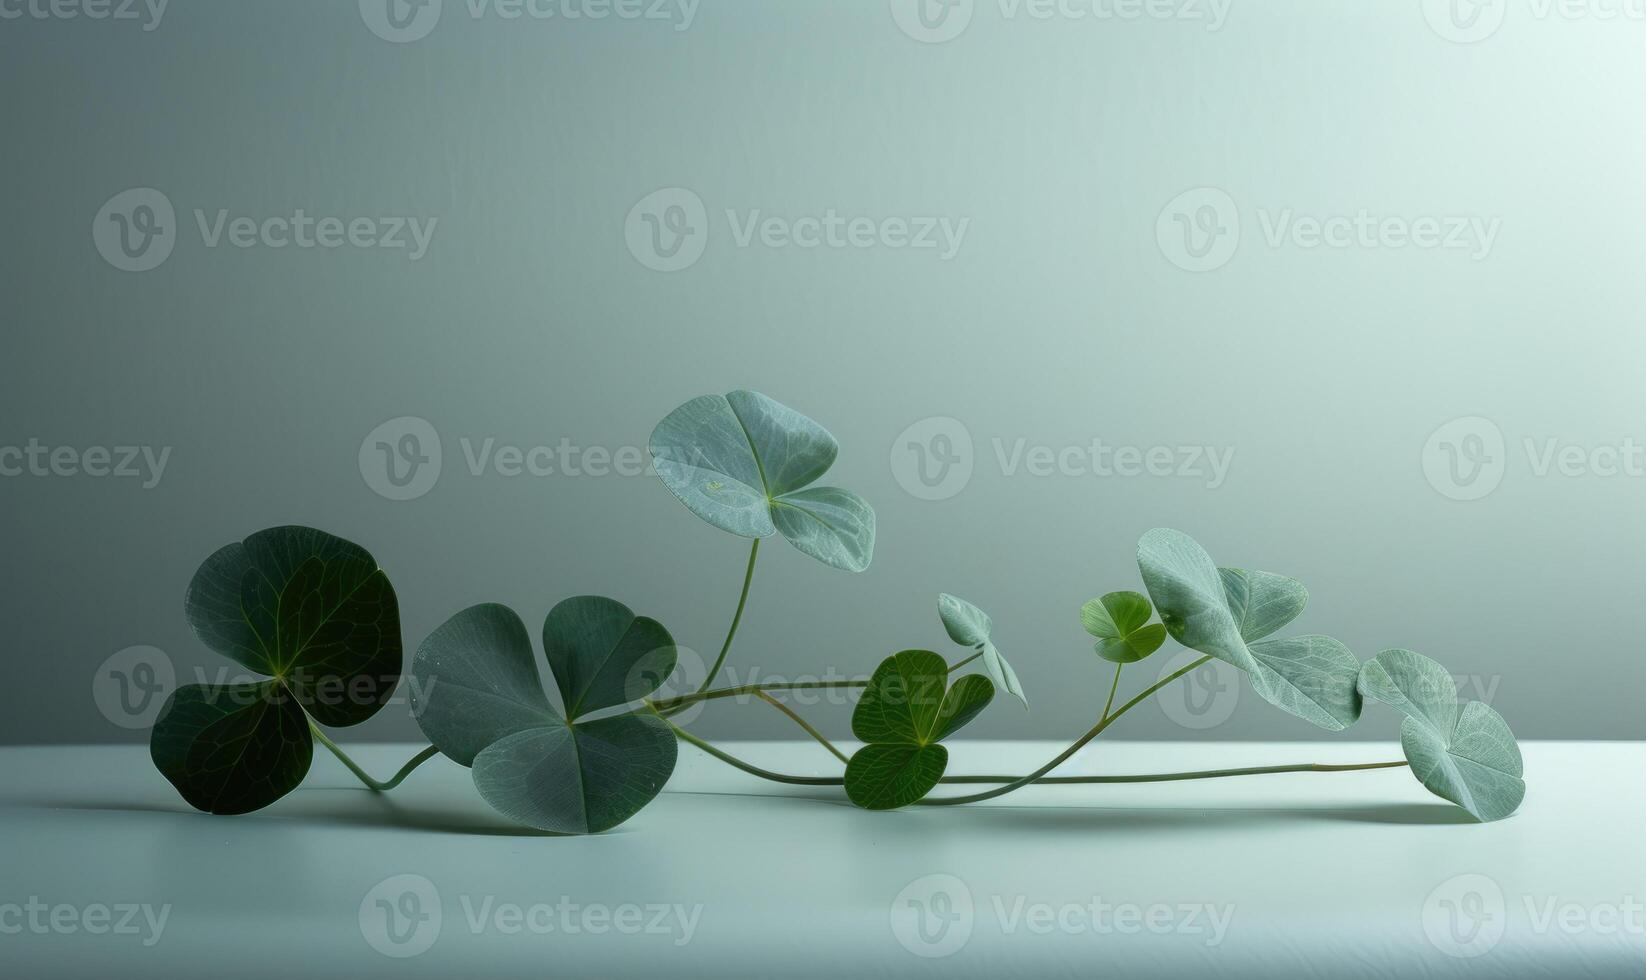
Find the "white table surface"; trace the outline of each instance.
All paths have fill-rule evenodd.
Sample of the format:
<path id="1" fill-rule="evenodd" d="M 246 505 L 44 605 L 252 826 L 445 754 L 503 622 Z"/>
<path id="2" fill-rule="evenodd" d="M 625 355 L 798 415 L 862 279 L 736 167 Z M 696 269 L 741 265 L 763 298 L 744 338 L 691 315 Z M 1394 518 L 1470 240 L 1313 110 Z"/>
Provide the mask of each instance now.
<path id="1" fill-rule="evenodd" d="M 1523 743 L 1529 792 L 1516 817 L 1483 826 L 1421 789 L 1406 770 L 1263 776 L 1176 783 L 1035 788 L 975 806 L 867 813 L 847 805 L 837 790 L 784 788 L 742 775 L 686 746 L 668 791 L 630 822 L 602 836 L 561 838 L 517 830 L 487 810 L 460 767 L 435 759 L 387 797 L 365 791 L 321 749 L 303 787 L 259 814 L 220 818 L 192 812 L 153 769 L 144 746 L 0 748 L 0 974 L 11 977 L 428 977 L 1125 976 L 1454 976 L 1603 977 L 1646 974 L 1645 743 Z M 1061 773 L 1155 771 L 1279 763 L 1398 760 L 1398 746 L 1366 743 L 1109 743 L 1088 746 Z M 1056 753 L 1052 743 L 973 743 L 953 745 L 952 771 L 1024 771 Z M 835 773 L 839 766 L 814 743 L 727 743 L 728 750 L 788 772 Z M 416 746 L 357 746 L 356 758 L 384 777 Z M 422 919 L 395 918 L 395 936 L 379 898 Z"/>

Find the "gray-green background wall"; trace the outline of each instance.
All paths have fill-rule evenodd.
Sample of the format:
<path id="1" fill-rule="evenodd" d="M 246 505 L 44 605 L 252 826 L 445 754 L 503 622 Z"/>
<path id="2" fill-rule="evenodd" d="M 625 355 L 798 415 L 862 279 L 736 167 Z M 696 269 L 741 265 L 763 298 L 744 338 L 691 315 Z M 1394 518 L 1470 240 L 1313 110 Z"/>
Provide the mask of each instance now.
<path id="1" fill-rule="evenodd" d="M 1083 599 L 1136 584 L 1134 540 L 1157 524 L 1188 530 L 1222 562 L 1298 575 L 1314 596 L 1297 629 L 1335 634 L 1364 658 L 1389 645 L 1430 653 L 1504 713 L 1521 737 L 1637 738 L 1645 667 L 1632 626 L 1645 582 L 1642 377 L 1646 194 L 1644 11 L 1618 4 L 1036 0 L 884 0 L 395 1 L 385 0 L 174 0 L 165 6 L 0 0 L 0 304 L 4 664 L 0 742 L 142 739 L 121 723 L 118 683 L 215 678 L 225 663 L 188 633 L 180 600 L 196 564 L 218 546 L 273 523 L 315 524 L 368 546 L 397 583 L 409 647 L 460 607 L 501 600 L 535 625 L 556 599 L 590 591 L 620 597 L 711 660 L 735 603 L 747 545 L 698 521 L 633 462 L 657 419 L 695 394 L 754 387 L 820 420 L 842 443 L 831 481 L 858 490 L 878 509 L 880 540 L 867 573 L 839 573 L 769 541 L 732 660 L 738 680 L 865 672 L 898 648 L 952 648 L 936 619 L 935 594 L 951 590 L 990 610 L 1033 710 L 999 699 L 968 735 L 1067 738 L 1089 725 L 1110 680 L 1076 615 Z M 1322 733 L 1206 676 L 1183 697 L 1129 716 L 1122 737 L 1296 738 Z M 726 704 L 693 721 L 708 736 L 786 736 L 792 731 L 766 706 Z M 440 454 L 402 491 L 389 482 L 376 442 Z M 493 464 L 503 447 L 550 448 L 555 475 L 503 475 Z M 399 703 L 348 737 L 412 739 L 417 729 Z M 147 448 L 131 477 L 95 476 L 127 446 Z M 832 733 L 846 735 L 848 706 L 807 708 Z M 1159 674 L 1171 646 L 1122 681 L 1133 690 Z M 1390 737 L 1388 712 L 1349 734 Z M 599 476 L 605 452 L 630 473 Z"/>

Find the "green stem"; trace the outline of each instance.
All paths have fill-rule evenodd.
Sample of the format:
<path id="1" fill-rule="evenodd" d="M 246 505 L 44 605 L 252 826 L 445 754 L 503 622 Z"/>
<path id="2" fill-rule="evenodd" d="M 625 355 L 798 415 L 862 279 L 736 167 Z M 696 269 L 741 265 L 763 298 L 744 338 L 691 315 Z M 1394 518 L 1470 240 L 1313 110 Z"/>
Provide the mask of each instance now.
<path id="1" fill-rule="evenodd" d="M 1123 664 L 1117 663 L 1113 682 L 1105 705 L 1101 717 L 1103 719 L 1108 719 L 1116 694 Z"/>
<path id="2" fill-rule="evenodd" d="M 920 800 L 920 804 L 939 806 L 964 804 L 982 801 L 1006 794 L 1040 779 L 1071 757 L 1116 720 L 1156 691 L 1211 660 L 1211 656 L 1204 656 L 1166 676 L 1137 695 L 1112 714 L 1106 714 L 1097 724 L 1056 757 L 1036 771 L 1017 780 L 982 792 L 959 797 Z"/>
<path id="3" fill-rule="evenodd" d="M 707 689 L 719 672 L 727 656 L 737 631 L 747 602 L 761 539 L 754 538 L 751 547 L 739 598 L 733 618 L 715 663 L 705 677 L 698 691 L 700 693 Z"/>
<path id="4" fill-rule="evenodd" d="M 952 673 L 958 670 L 982 656 L 982 652 L 978 652 L 948 667 L 948 671 Z"/>
<path id="5" fill-rule="evenodd" d="M 1055 777 L 1047 776 L 1034 780 L 1035 785 L 1112 784 L 1176 781 L 1250 775 L 1303 772 L 1336 772 L 1369 770 L 1407 766 L 1405 760 L 1398 761 L 1339 765 L 1314 763 L 1151 774 Z M 940 782 L 957 784 L 994 783 L 1012 782 L 1020 777 L 993 775 L 961 775 L 941 778 Z"/>
<path id="6" fill-rule="evenodd" d="M 843 763 L 849 763 L 849 758 L 815 728 L 803 719 L 800 715 L 765 691 L 760 691 L 757 696 L 790 718 L 820 744 Z"/>
<path id="7" fill-rule="evenodd" d="M 692 735 L 678 726 L 664 719 L 679 739 L 687 742 L 725 763 L 752 775 L 775 782 L 797 785 L 834 786 L 843 785 L 843 777 L 806 777 L 789 775 L 766 770 L 741 760 Z"/>
<path id="8" fill-rule="evenodd" d="M 694 693 L 654 701 L 650 704 L 660 712 L 674 712 L 700 701 L 752 695 L 758 696 L 762 691 L 784 691 L 826 689 L 850 689 L 867 687 L 869 679 L 844 679 L 751 684 Z"/>
<path id="9" fill-rule="evenodd" d="M 1402 761 L 1348 764 L 1327 764 L 1311 763 L 1165 773 L 1055 777 L 1051 776 L 1027 777 L 1000 775 L 963 775 L 941 777 L 940 782 L 946 784 L 1015 783 L 1031 780 L 1035 785 L 1075 785 L 1144 783 L 1301 772 L 1345 772 L 1401 767 L 1408 764 Z M 843 786 L 844 777 L 808 777 L 775 772 L 754 765 L 725 752 L 670 723 L 677 736 L 723 762 L 751 775 L 783 784 L 818 786 Z"/>
<path id="10" fill-rule="evenodd" d="M 439 750 L 433 745 L 428 746 L 405 764 L 394 777 L 385 782 L 376 781 L 360 767 L 335 743 L 311 721 L 309 725 L 312 735 L 327 748 L 358 778 L 370 789 L 376 792 L 384 792 L 394 789 L 414 770 L 424 762 L 438 754 Z"/>

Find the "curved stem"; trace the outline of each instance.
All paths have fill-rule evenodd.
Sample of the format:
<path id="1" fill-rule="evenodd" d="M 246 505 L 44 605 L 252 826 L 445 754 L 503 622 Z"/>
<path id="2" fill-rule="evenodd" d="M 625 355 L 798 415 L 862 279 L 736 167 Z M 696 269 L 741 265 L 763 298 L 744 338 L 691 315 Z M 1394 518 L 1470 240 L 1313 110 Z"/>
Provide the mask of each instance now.
<path id="1" fill-rule="evenodd" d="M 759 683 L 692 693 L 650 702 L 651 706 L 661 713 L 673 712 L 700 701 L 759 694 L 763 691 L 779 691 L 864 688 L 869 684 L 868 679 L 821 680 L 811 681 Z"/>
<path id="2" fill-rule="evenodd" d="M 706 675 L 698 691 L 700 693 L 707 689 L 719 672 L 727 656 L 737 631 L 747 602 L 761 539 L 757 537 L 753 539 L 739 598 L 732 621 L 716 660 Z"/>
<path id="3" fill-rule="evenodd" d="M 1329 764 L 1309 763 L 1163 773 L 1077 776 L 1044 776 L 1032 779 L 1034 785 L 1074 785 L 1144 783 L 1302 772 L 1340 772 L 1372 770 L 1407 766 L 1407 761 L 1398 761 L 1346 764 Z M 729 754 L 671 724 L 677 736 L 723 762 L 749 774 L 772 781 L 791 785 L 842 786 L 844 777 L 808 777 L 775 772 L 754 765 Z M 959 775 L 941 777 L 940 784 L 1011 783 L 1021 782 L 1029 777 L 1001 775 Z"/>
<path id="4" fill-rule="evenodd" d="M 1102 719 L 1108 719 L 1115 698 L 1122 669 L 1124 665 L 1117 663 L 1113 681 L 1108 697 L 1101 716 Z"/>
<path id="5" fill-rule="evenodd" d="M 1156 691 L 1212 659 L 1208 654 L 1163 678 L 1140 693 L 1112 714 L 1107 714 L 1092 728 L 1056 757 L 1036 771 L 1017 780 L 989 790 L 960 797 L 920 800 L 921 805 L 956 805 L 982 801 L 1006 794 L 1040 779 L 1067 760 L 1116 720 Z"/>
<path id="6" fill-rule="evenodd" d="M 849 763 L 849 758 L 816 729 L 803 719 L 800 715 L 765 691 L 759 691 L 757 696 L 787 716 L 803 729 L 842 763 Z"/>
<path id="7" fill-rule="evenodd" d="M 778 773 L 760 768 L 736 758 L 691 734 L 678 726 L 664 719 L 678 738 L 689 743 L 723 762 L 745 772 L 771 781 L 794 785 L 813 785 L 836 786 L 843 785 L 843 777 L 804 777 Z"/>
<path id="8" fill-rule="evenodd" d="M 1311 763 L 1165 773 L 1061 777 L 1047 776 L 1034 781 L 1036 785 L 1113 784 L 1176 781 L 1250 775 L 1302 772 L 1336 772 L 1369 770 L 1407 766 L 1407 761 L 1397 761 L 1353 764 L 1325 764 Z M 957 784 L 1010 782 L 1019 777 L 995 775 L 961 775 L 941 778 L 940 782 Z"/>
<path id="9" fill-rule="evenodd" d="M 372 778 L 347 755 L 311 721 L 309 725 L 312 735 L 327 748 L 358 778 L 370 789 L 376 792 L 383 792 L 394 789 L 414 770 L 424 762 L 438 754 L 439 750 L 433 745 L 428 746 L 405 764 L 396 775 L 387 781 L 381 782 Z"/>

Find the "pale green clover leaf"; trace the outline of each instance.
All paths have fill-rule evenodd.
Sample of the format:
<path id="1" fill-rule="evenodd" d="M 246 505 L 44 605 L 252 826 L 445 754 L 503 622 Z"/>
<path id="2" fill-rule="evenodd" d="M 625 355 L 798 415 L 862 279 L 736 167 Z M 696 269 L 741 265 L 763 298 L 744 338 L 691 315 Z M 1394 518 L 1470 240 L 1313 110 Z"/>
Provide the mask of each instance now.
<path id="1" fill-rule="evenodd" d="M 1220 570 L 1198 543 L 1180 531 L 1158 528 L 1145 533 L 1138 545 L 1138 564 L 1147 589 L 1170 635 L 1183 645 L 1236 666 L 1248 674 L 1254 690 L 1267 701 L 1322 728 L 1338 732 L 1359 718 L 1362 704 L 1357 685 L 1359 662 L 1349 649 L 1334 638 L 1316 635 L 1254 640 L 1279 627 L 1300 609 L 1306 594 L 1293 580 L 1275 574 Z M 1231 601 L 1231 580 L 1240 603 L 1238 610 Z"/>
<path id="2" fill-rule="evenodd" d="M 743 537 L 762 538 L 781 533 L 797 550 L 831 566 L 855 572 L 866 569 L 872 558 L 875 533 L 875 513 L 860 496 L 839 487 L 810 486 L 832 466 L 839 449 L 833 436 L 818 423 L 764 395 L 749 391 L 734 391 L 726 395 L 704 395 L 682 404 L 659 423 L 648 440 L 655 470 L 669 490 L 694 513 L 712 525 Z"/>
<path id="3" fill-rule="evenodd" d="M 1483 702 L 1473 701 L 1459 707 L 1454 680 L 1437 662 L 1409 650 L 1392 649 L 1381 652 L 1361 667 L 1358 686 L 1363 696 L 1387 703 L 1405 714 L 1401 729 L 1402 746 L 1413 774 L 1433 793 L 1460 806 L 1481 821 L 1495 821 L 1514 813 L 1525 795 L 1523 762 L 1515 738 L 1499 714 Z"/>
<path id="4" fill-rule="evenodd" d="M 938 608 L 941 620 L 950 638 L 958 644 L 972 648 L 980 655 L 985 669 L 996 685 L 1015 696 L 1026 706 L 1026 697 L 1014 671 L 992 642 L 992 619 L 971 602 L 943 592 L 938 598 Z"/>

